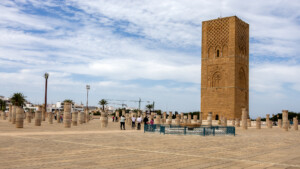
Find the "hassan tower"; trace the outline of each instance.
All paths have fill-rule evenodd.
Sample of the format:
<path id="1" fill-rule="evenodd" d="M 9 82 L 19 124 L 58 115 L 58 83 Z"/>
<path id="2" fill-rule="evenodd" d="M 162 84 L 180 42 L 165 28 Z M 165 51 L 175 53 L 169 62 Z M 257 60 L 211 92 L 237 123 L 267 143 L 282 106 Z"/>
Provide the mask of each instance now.
<path id="1" fill-rule="evenodd" d="M 214 20 L 204 21 L 202 24 L 202 54 L 201 77 L 201 111 L 203 114 L 203 118 L 206 119 L 209 112 L 212 112 L 212 118 L 217 120 L 221 117 L 225 117 L 229 119 L 241 118 L 242 108 L 249 110 L 249 25 L 237 17 L 233 16 L 231 17 L 219 18 Z"/>

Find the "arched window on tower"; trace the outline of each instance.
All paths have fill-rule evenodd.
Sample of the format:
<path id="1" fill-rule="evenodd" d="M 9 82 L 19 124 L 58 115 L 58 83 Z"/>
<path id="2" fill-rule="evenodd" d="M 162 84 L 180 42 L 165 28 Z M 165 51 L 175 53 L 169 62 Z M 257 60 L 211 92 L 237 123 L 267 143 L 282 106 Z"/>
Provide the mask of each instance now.
<path id="1" fill-rule="evenodd" d="M 212 87 L 220 87 L 221 85 L 221 76 L 220 72 L 215 72 L 217 73 L 214 73 L 212 80 Z"/>

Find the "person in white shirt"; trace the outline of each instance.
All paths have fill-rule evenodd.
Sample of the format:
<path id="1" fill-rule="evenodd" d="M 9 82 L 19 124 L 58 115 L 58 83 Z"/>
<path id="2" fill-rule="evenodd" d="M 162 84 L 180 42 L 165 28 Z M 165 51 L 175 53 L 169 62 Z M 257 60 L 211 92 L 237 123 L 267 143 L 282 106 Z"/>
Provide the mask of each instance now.
<path id="1" fill-rule="evenodd" d="M 125 130 L 125 121 L 126 119 L 124 115 L 122 115 L 120 119 L 120 128 L 122 131 L 122 125 L 124 130 Z"/>
<path id="2" fill-rule="evenodd" d="M 135 127 L 135 123 L 136 117 L 133 116 L 131 119 L 132 121 L 132 129 L 136 128 Z"/>
<path id="3" fill-rule="evenodd" d="M 137 119 L 137 130 L 140 130 L 142 119 L 140 115 Z"/>

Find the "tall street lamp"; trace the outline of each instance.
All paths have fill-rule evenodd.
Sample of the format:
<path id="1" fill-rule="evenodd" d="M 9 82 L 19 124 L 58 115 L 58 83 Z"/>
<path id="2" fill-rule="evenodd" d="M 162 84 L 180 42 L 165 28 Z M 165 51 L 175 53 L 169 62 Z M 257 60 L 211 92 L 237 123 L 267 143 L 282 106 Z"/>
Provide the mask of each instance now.
<path id="1" fill-rule="evenodd" d="M 90 89 L 90 85 L 86 85 L 87 93 L 87 98 L 86 107 L 88 113 L 88 92 Z"/>
<path id="2" fill-rule="evenodd" d="M 44 75 L 45 81 L 45 114 L 47 110 L 47 84 L 49 76 L 50 75 L 46 72 Z"/>

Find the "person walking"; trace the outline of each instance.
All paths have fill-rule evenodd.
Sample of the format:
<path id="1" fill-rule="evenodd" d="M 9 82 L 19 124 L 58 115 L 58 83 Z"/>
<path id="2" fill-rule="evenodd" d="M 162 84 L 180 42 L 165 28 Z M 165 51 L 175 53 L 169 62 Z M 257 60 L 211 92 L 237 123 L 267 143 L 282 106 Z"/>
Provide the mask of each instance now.
<path id="1" fill-rule="evenodd" d="M 113 122 L 114 122 L 115 116 L 112 117 Z"/>
<path id="2" fill-rule="evenodd" d="M 140 115 L 137 119 L 137 130 L 140 130 L 141 126 L 142 119 Z"/>
<path id="3" fill-rule="evenodd" d="M 134 115 L 131 119 L 132 121 L 132 129 L 134 129 L 135 128 L 135 124 L 136 118 Z"/>
<path id="4" fill-rule="evenodd" d="M 122 131 L 122 125 L 124 130 L 125 130 L 125 121 L 126 119 L 124 115 L 122 115 L 120 119 L 120 128 Z"/>

